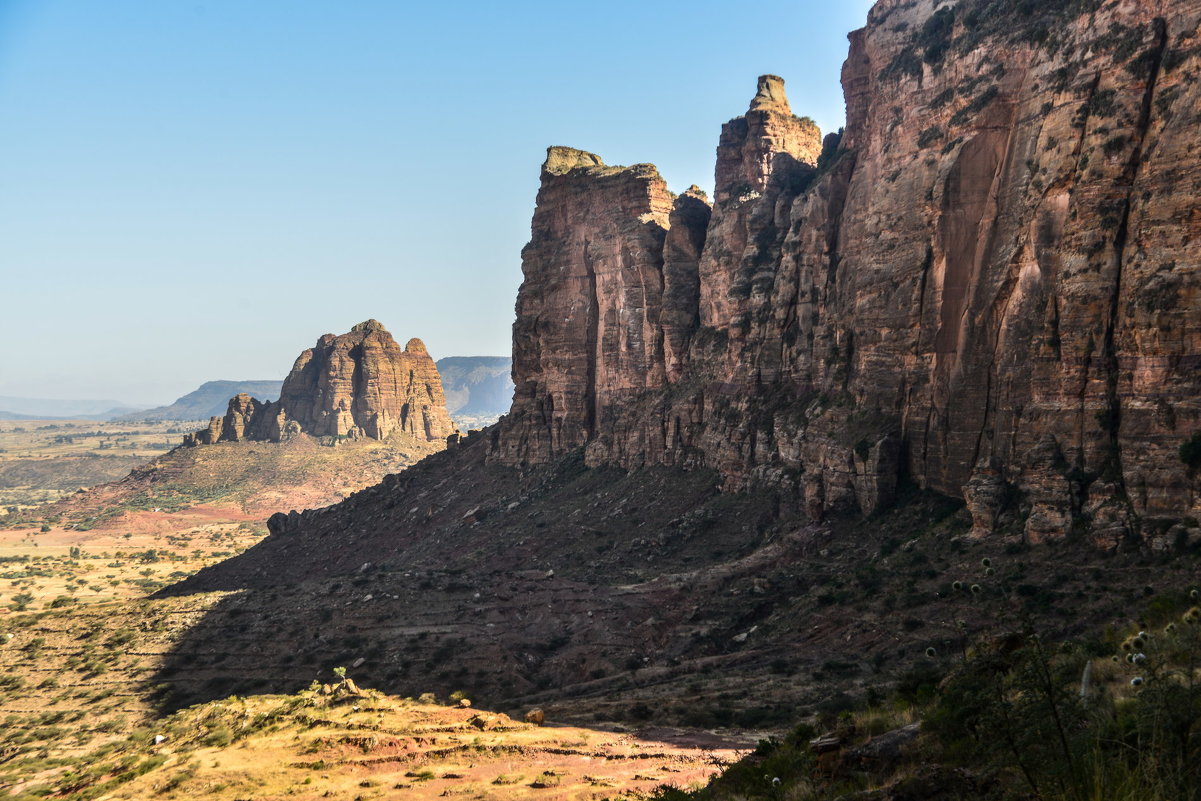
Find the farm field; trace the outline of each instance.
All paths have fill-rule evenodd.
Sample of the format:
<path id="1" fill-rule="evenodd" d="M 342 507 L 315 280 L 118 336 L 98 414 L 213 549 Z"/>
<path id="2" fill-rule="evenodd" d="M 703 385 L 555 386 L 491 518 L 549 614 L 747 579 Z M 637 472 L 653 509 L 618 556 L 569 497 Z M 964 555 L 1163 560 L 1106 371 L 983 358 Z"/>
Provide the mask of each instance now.
<path id="1" fill-rule="evenodd" d="M 201 426 L 200 422 L 174 421 L 152 422 L 100 422 L 89 420 L 21 420 L 17 421 L 0 421 L 0 507 L 10 512 L 26 509 L 65 497 L 83 488 L 119 479 L 132 469 L 178 446 L 184 434 Z"/>

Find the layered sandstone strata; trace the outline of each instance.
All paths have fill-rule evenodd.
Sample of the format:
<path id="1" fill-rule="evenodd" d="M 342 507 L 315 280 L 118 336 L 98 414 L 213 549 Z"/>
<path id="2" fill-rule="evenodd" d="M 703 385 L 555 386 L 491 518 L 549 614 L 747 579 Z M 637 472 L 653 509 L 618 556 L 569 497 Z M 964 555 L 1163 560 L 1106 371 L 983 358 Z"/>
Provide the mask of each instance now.
<path id="1" fill-rule="evenodd" d="M 663 249 L 674 198 L 654 166 L 609 167 L 596 155 L 565 147 L 550 147 L 544 164 L 530 242 L 522 252 L 525 279 L 517 300 L 513 347 L 515 395 L 502 447 L 508 461 L 544 461 L 591 441 L 607 424 L 606 418 L 612 405 L 665 385 L 663 333 L 660 321 L 663 308 Z"/>
<path id="2" fill-rule="evenodd" d="M 783 80 L 775 75 L 760 76 L 757 91 L 747 112 L 723 125 L 717 149 L 714 212 L 708 228 L 708 238 L 700 259 L 700 324 L 721 331 L 733 330 L 735 336 L 745 334 L 748 325 L 749 301 L 753 285 L 779 258 L 778 241 L 782 234 L 779 224 L 785 222 L 785 208 L 776 209 L 780 198 L 790 199 L 811 176 L 822 150 L 821 132 L 811 119 L 794 117 L 785 94 Z"/>
<path id="3" fill-rule="evenodd" d="M 1201 174 L 1195 118 L 1201 106 L 1201 0 L 1110 3 L 1082 13 L 1059 7 L 982 13 L 984 3 L 882 0 L 852 41 L 843 76 L 848 108 L 847 129 L 819 155 L 817 129 L 791 115 L 779 78 L 764 76 L 747 115 L 726 125 L 719 142 L 714 207 L 704 215 L 694 194 L 674 199 L 652 167 L 608 168 L 595 156 L 557 147 L 544 168 L 514 332 L 516 399 L 512 416 L 492 433 L 492 459 L 509 464 L 545 462 L 583 445 L 590 463 L 630 467 L 661 463 L 714 466 L 733 488 L 764 482 L 790 489 L 814 517 L 839 509 L 869 513 L 886 506 L 902 474 L 930 489 L 967 500 L 980 535 L 1014 522 L 1032 541 L 1084 530 L 1107 546 L 1201 513 L 1201 485 L 1177 456 L 1178 446 L 1201 427 L 1201 218 L 1194 201 Z"/>
<path id="4" fill-rule="evenodd" d="M 291 434 L 304 433 L 314 436 L 361 437 L 381 440 L 396 434 L 424 441 L 442 441 L 457 432 L 447 412 L 441 381 L 435 364 L 420 339 L 411 339 L 403 351 L 381 323 L 369 319 L 342 335 L 325 334 L 313 348 L 303 351 L 285 380 L 278 401 L 263 403 L 243 393 L 234 397 L 224 418 L 213 417 L 208 428 L 188 436 L 184 444 L 205 444 L 246 439 L 279 441 Z"/>

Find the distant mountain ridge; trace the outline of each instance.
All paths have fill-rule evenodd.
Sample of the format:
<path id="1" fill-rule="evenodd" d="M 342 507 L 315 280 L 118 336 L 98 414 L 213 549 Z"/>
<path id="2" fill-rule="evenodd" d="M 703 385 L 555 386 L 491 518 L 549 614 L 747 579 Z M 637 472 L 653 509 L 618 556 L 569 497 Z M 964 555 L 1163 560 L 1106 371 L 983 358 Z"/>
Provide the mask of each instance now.
<path id="1" fill-rule="evenodd" d="M 225 415 L 230 397 L 240 394 L 247 394 L 261 401 L 273 401 L 279 398 L 283 380 L 214 380 L 206 382 L 168 405 L 145 409 L 114 400 L 51 400 L 0 396 L 0 420 L 27 420 L 64 418 L 106 420 L 129 422 L 144 420 L 204 420 Z M 445 390 L 447 408 L 450 413 L 470 417 L 498 417 L 509 410 L 514 388 L 511 378 L 511 358 L 506 356 L 449 356 L 435 362 Z"/>
<path id="2" fill-rule="evenodd" d="M 283 380 L 215 380 L 203 383 L 199 388 L 179 398 L 169 405 L 123 415 L 116 419 L 122 421 L 145 420 L 204 420 L 225 414 L 230 397 L 242 393 L 248 394 L 260 400 L 268 401 L 278 399 Z"/>
<path id="3" fill-rule="evenodd" d="M 0 396 L 0 419 L 7 420 L 64 419 L 90 419 L 101 420 L 135 411 L 138 407 L 116 400 L 70 400 Z"/>
<path id="4" fill-rule="evenodd" d="M 448 410 L 452 415 L 475 416 L 498 416 L 506 413 L 511 405 L 514 387 L 511 377 L 512 358 L 505 356 L 453 356 L 440 359 L 435 363 L 442 378 Z"/>

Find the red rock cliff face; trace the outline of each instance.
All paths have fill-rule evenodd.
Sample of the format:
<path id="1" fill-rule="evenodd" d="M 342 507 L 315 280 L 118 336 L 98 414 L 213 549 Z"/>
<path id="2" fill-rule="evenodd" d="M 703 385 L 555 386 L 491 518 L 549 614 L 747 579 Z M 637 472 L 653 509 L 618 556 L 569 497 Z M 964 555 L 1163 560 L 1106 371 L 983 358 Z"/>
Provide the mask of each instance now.
<path id="1" fill-rule="evenodd" d="M 541 462 L 587 443 L 603 429 L 614 408 L 629 399 L 665 385 L 663 333 L 660 321 L 664 294 L 663 249 L 674 198 L 653 166 L 608 167 L 595 155 L 568 148 L 551 147 L 544 165 L 531 241 L 523 251 L 524 282 L 518 296 L 514 340 L 515 396 L 505 439 L 498 445 L 505 460 Z"/>
<path id="2" fill-rule="evenodd" d="M 747 113 L 724 124 L 718 146 L 715 180 L 715 208 L 709 225 L 706 245 L 700 257 L 700 297 L 699 314 L 701 324 L 739 337 L 745 335 L 749 322 L 748 300 L 757 275 L 778 256 L 779 223 L 785 220 L 777 215 L 781 195 L 790 199 L 796 186 L 810 177 L 822 149 L 820 131 L 811 120 L 794 117 L 786 97 L 782 78 L 768 74 L 759 78 L 758 89 Z"/>
<path id="3" fill-rule="evenodd" d="M 247 439 L 278 441 L 290 433 L 306 433 L 313 436 L 364 437 L 381 440 L 396 434 L 424 441 L 443 441 L 456 430 L 447 412 L 441 381 L 436 366 L 420 339 L 410 339 L 403 352 L 390 333 L 377 321 L 369 320 L 353 327 L 346 335 L 322 335 L 314 348 L 303 351 L 284 382 L 278 402 L 264 404 L 245 394 L 234 397 L 224 418 L 212 418 L 209 428 L 190 436 L 188 445 Z"/>
<path id="4" fill-rule="evenodd" d="M 1176 454 L 1179 444 L 1201 428 L 1201 250 L 1199 96 L 1201 0 L 1114 2 L 1070 14 L 1053 2 L 1034 12 L 981 13 L 983 0 L 967 0 L 937 11 L 932 0 L 882 0 L 852 41 L 843 76 L 849 120 L 839 147 L 831 140 L 817 171 L 817 134 L 788 113 L 781 81 L 766 75 L 747 116 L 725 126 L 719 146 L 715 204 L 700 241 L 701 213 L 686 218 L 651 167 L 603 168 L 596 156 L 552 157 L 544 171 L 515 325 L 515 409 L 493 433 L 493 457 L 507 463 L 544 461 L 583 445 L 590 463 L 707 465 L 721 470 L 732 488 L 765 482 L 794 489 L 798 504 L 816 517 L 837 509 L 873 512 L 888 503 L 901 473 L 936 491 L 966 498 L 979 535 L 1003 528 L 1038 540 L 1084 530 L 1103 546 L 1161 531 L 1172 522 L 1201 514 L 1201 487 Z"/>

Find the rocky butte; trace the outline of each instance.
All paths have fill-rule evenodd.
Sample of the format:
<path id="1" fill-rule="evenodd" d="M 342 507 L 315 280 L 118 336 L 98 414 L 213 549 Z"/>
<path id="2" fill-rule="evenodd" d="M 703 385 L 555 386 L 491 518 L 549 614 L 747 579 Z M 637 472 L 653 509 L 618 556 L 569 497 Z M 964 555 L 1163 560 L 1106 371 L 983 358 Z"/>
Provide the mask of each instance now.
<path id="1" fill-rule="evenodd" d="M 318 437 L 386 439 L 395 434 L 421 441 L 442 442 L 458 432 L 447 413 L 441 378 L 421 339 L 411 338 L 403 351 L 381 323 L 369 319 L 342 335 L 324 334 L 313 348 L 305 350 L 296 361 L 283 384 L 278 402 L 262 402 L 244 393 L 232 397 L 224 417 L 212 417 L 208 428 L 187 436 L 183 444 L 191 446 L 227 441 L 258 440 L 276 442 L 300 433 Z"/>
<path id="2" fill-rule="evenodd" d="M 212 417 L 207 428 L 185 436 L 183 445 L 138 467 L 121 480 L 93 487 L 46 508 L 44 515 L 87 527 L 122 525 L 159 507 L 182 511 L 175 519 L 182 528 L 188 514 L 214 515 L 237 522 L 264 518 L 281 510 L 326 506 L 442 450 L 460 436 L 447 411 L 440 374 L 420 339 L 411 339 L 403 351 L 381 323 L 368 319 L 343 335 L 326 334 L 300 355 L 280 389 L 279 400 L 264 402 L 242 392 L 230 399 L 225 415 Z"/>

